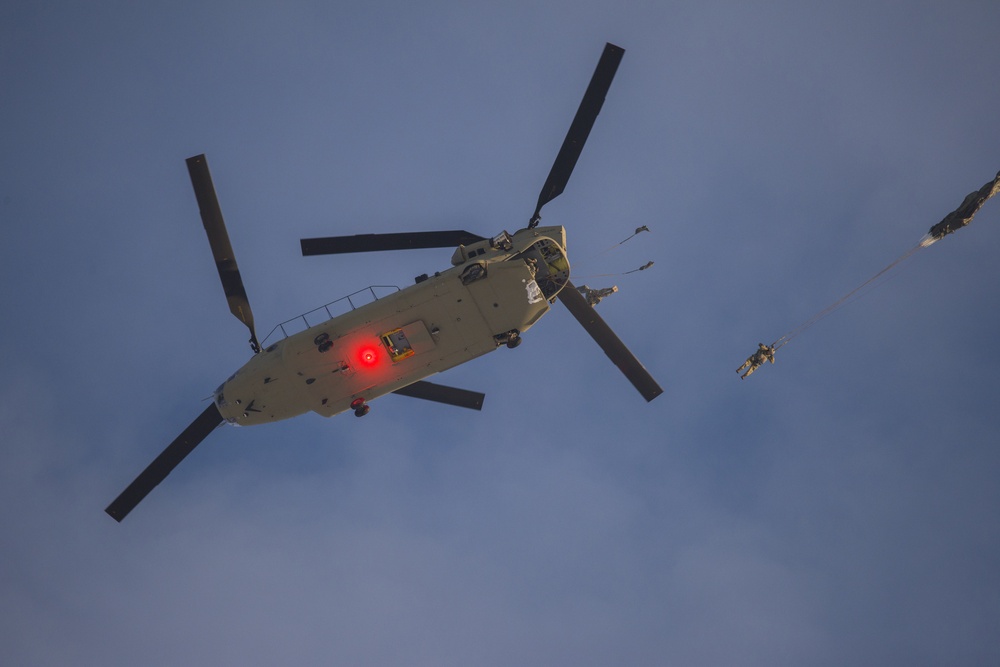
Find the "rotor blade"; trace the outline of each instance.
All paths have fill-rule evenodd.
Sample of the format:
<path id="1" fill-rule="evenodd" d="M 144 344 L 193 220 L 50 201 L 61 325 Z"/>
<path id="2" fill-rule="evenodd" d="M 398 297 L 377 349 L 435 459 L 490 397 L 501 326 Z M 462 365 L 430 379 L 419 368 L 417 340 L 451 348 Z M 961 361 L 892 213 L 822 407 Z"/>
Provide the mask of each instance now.
<path id="1" fill-rule="evenodd" d="M 648 403 L 662 393 L 662 389 L 644 367 L 605 322 L 572 283 L 568 282 L 558 294 L 559 299 L 599 345 L 605 353 L 642 395 Z"/>
<path id="2" fill-rule="evenodd" d="M 301 239 L 302 255 L 306 256 L 394 250 L 418 249 L 443 247 L 454 248 L 484 240 L 485 238 L 462 230 L 450 230 L 446 231 L 372 234 Z"/>
<path id="3" fill-rule="evenodd" d="M 423 399 L 481 411 L 485 394 L 468 390 L 455 388 L 424 381 L 418 381 L 414 383 L 392 392 L 399 395 Z"/>
<path id="4" fill-rule="evenodd" d="M 197 446 L 201 442 L 218 426 L 222 423 L 223 419 L 214 402 L 176 438 L 105 510 L 111 517 L 120 522 Z"/>
<path id="5" fill-rule="evenodd" d="M 540 194 L 532 220 L 537 219 L 543 206 L 563 192 L 601 108 L 624 53 L 624 48 L 608 43 L 605 48 L 568 132 Z"/>
<path id="6" fill-rule="evenodd" d="M 255 352 L 259 351 L 252 312 L 223 218 L 205 156 L 199 155 L 187 159 L 186 161 L 202 219 L 231 312 L 249 328 L 251 336 L 251 346 Z"/>

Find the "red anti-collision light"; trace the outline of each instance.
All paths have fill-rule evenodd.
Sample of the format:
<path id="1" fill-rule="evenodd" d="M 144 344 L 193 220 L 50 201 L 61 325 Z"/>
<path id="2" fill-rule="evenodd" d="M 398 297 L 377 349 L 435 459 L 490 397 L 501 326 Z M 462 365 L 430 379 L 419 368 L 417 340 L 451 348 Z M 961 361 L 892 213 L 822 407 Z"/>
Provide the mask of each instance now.
<path id="1" fill-rule="evenodd" d="M 362 366 L 371 367 L 378 363 L 378 351 L 373 347 L 365 347 L 360 350 L 359 356 Z"/>

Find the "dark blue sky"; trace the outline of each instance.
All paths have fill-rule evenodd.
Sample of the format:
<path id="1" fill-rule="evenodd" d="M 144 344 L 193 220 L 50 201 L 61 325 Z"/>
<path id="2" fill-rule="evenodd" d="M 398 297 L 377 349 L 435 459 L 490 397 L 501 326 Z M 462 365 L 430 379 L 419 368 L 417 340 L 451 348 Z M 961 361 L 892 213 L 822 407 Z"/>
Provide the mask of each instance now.
<path id="1" fill-rule="evenodd" d="M 1 299 L 6 380 L 0 387 L 0 528 L 3 532 L 0 662 L 7 664 L 793 665 L 995 663 L 1000 659 L 999 386 L 998 377 L 1000 202 L 989 202 L 970 227 L 911 257 L 880 286 L 794 339 L 770 365 L 743 383 L 732 372 L 753 349 L 798 325 L 887 265 L 1000 169 L 996 76 L 1000 7 L 991 2 L 789 2 L 307 3 L 66 3 L 14 1 L 0 9 Z M 183 162 L 206 152 L 260 330 L 370 284 L 409 284 L 413 276 L 448 266 L 449 250 L 335 258 L 299 257 L 299 237 L 460 227 L 485 235 L 524 226 L 606 40 L 627 49 L 607 102 L 565 193 L 545 208 L 545 224 L 566 225 L 576 283 L 620 286 L 598 309 L 662 384 L 666 394 L 646 405 L 565 311 L 555 308 L 514 352 L 505 349 L 443 375 L 439 381 L 488 393 L 482 414 L 388 396 L 365 418 L 311 416 L 263 427 L 219 429 L 120 526 L 102 508 L 203 409 L 205 396 L 248 358 L 245 330 L 228 312 Z M 593 279 L 650 261 L 655 268 L 628 276 Z M 640 224 L 653 230 L 603 255 Z"/>

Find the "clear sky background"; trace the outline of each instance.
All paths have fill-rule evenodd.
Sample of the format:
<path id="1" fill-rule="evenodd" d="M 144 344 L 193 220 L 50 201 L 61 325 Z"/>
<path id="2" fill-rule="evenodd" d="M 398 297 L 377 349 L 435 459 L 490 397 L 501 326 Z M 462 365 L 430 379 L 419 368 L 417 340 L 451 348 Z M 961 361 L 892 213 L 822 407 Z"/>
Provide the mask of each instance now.
<path id="1" fill-rule="evenodd" d="M 792 340 L 769 365 L 742 383 L 733 371 L 750 352 L 803 322 L 891 262 L 1000 169 L 999 6 L 996 2 L 263 2 L 79 3 L 13 0 L 0 7 L 0 302 L 4 381 L 0 387 L 0 663 L 8 665 L 404 664 L 409 665 L 696 665 L 997 664 L 1000 660 L 1000 272 L 1000 201 L 988 202 L 971 226 L 914 255 L 877 288 Z M 559 305 L 513 351 L 503 349 L 439 377 L 439 381 L 488 393 L 481 413 L 392 396 L 376 401 L 366 418 L 309 416 L 265 427 L 219 429 L 119 526 L 102 510 L 203 408 L 212 390 L 249 357 L 245 328 L 228 312 L 183 160 L 206 152 L 260 330 L 370 284 L 409 285 L 415 275 L 448 267 L 449 250 L 302 259 L 300 236 L 461 228 L 487 235 L 524 226 L 606 41 L 627 49 L 606 104 L 564 195 L 546 207 L 544 224 L 566 225 L 576 282 L 621 288 L 598 309 L 664 387 L 666 394 L 647 405 Z M 655 267 L 627 277 L 587 278 L 636 268 L 651 259 Z M 641 225 L 653 231 L 602 254 Z"/>

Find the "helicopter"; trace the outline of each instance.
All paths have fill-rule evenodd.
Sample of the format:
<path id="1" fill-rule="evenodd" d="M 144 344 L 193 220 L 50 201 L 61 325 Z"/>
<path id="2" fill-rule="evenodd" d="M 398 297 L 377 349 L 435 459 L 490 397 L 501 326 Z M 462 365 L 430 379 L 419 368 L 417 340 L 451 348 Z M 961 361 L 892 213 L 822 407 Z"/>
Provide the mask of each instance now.
<path id="1" fill-rule="evenodd" d="M 305 328 L 288 335 L 284 325 L 274 327 L 275 342 L 262 346 L 258 340 L 250 304 L 234 254 L 205 155 L 197 155 L 185 160 L 199 209 L 231 313 L 248 327 L 253 357 L 215 390 L 210 404 L 104 511 L 120 523 L 187 455 L 221 424 L 252 425 L 288 419 L 311 411 L 329 417 L 352 409 L 359 418 L 369 413 L 371 400 L 390 393 L 477 410 L 482 409 L 485 394 L 429 382 L 425 378 L 501 348 L 517 348 L 523 335 L 559 300 L 584 328 L 648 403 L 664 391 L 571 282 L 564 227 L 539 225 L 543 206 L 562 194 L 605 99 L 625 50 L 607 43 L 526 226 L 512 234 L 505 231 L 487 238 L 462 230 L 372 234 L 300 239 L 303 256 L 410 249 L 455 248 L 449 269 L 416 277 L 414 285 L 379 296 L 357 307 L 348 296 L 349 310 L 334 316 L 328 305 L 314 311 L 313 324 L 300 315 Z"/>

